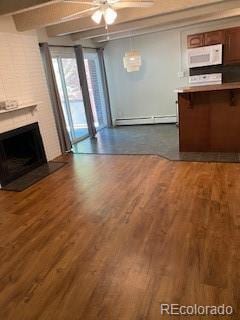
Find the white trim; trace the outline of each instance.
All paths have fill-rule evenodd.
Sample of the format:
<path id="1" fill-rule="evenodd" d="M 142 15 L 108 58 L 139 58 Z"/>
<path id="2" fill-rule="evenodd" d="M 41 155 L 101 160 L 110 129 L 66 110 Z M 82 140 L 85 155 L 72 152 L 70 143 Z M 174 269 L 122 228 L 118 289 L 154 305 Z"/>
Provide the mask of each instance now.
<path id="1" fill-rule="evenodd" d="M 20 105 L 18 106 L 13 108 L 0 110 L 0 114 L 4 114 L 6 113 L 18 111 L 24 109 L 33 109 L 37 108 L 37 107 L 39 103 L 28 103 L 30 104 L 26 104 Z"/>
<path id="2" fill-rule="evenodd" d="M 165 116 L 154 116 L 142 117 L 124 118 L 120 118 L 115 120 L 115 124 L 116 126 L 125 125 L 130 125 L 147 124 L 151 124 L 176 123 L 177 121 L 176 115 L 167 115 Z"/>

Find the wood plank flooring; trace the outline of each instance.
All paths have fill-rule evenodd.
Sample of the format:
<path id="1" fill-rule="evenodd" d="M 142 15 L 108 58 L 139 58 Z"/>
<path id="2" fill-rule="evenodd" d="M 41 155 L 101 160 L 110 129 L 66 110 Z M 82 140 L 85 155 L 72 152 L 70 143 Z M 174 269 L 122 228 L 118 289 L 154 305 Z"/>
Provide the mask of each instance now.
<path id="1" fill-rule="evenodd" d="M 210 305 L 229 304 L 233 306 L 236 315 L 229 317 L 213 317 L 213 319 L 240 319 L 240 164 L 172 162 L 155 156 L 110 156 L 77 155 L 67 157 L 68 163 L 65 167 L 22 193 L 0 192 L 0 320 L 7 320 L 143 320 L 174 319 L 160 314 L 160 303 L 169 303 Z M 196 319 L 210 319 L 210 317 L 196 317 Z M 180 319 L 195 319 L 195 317 L 183 317 Z"/>

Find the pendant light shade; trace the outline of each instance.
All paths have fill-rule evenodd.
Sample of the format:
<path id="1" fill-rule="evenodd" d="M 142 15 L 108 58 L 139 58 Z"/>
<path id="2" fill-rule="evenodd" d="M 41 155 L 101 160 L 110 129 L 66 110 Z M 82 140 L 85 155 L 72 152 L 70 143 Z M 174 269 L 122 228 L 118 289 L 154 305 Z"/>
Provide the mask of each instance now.
<path id="1" fill-rule="evenodd" d="M 123 59 L 124 67 L 127 71 L 128 72 L 134 72 L 139 71 L 142 64 L 142 60 L 141 57 L 140 52 L 135 50 L 136 51 L 131 51 L 126 53 Z"/>
<path id="2" fill-rule="evenodd" d="M 101 8 L 94 12 L 92 16 L 91 17 L 94 22 L 98 24 L 100 24 L 102 19 L 102 17 L 104 17 L 105 23 L 108 25 L 110 25 L 114 23 L 117 17 L 117 12 L 112 8 L 108 5 L 103 5 Z"/>
<path id="3" fill-rule="evenodd" d="M 94 22 L 98 24 L 100 24 L 101 20 L 102 20 L 103 12 L 100 10 L 96 10 L 98 11 L 95 11 L 93 15 L 91 17 Z"/>
<path id="4" fill-rule="evenodd" d="M 117 12 L 113 9 L 111 7 L 107 7 L 105 11 L 104 12 L 104 17 L 107 25 L 109 25 L 113 24 L 117 17 Z"/>

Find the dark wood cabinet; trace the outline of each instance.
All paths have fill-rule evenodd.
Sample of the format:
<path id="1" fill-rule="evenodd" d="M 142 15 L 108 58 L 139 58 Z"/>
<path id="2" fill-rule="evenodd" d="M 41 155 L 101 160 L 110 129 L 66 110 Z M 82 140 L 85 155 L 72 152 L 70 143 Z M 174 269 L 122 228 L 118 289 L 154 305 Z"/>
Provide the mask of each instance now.
<path id="1" fill-rule="evenodd" d="M 240 64 L 240 27 L 236 28 L 226 29 L 225 34 L 225 43 L 224 64 Z"/>
<path id="2" fill-rule="evenodd" d="M 224 44 L 225 42 L 225 31 L 223 30 L 216 30 L 218 31 L 214 31 L 203 33 L 191 35 L 189 35 L 187 39 L 188 47 L 189 48 L 194 48 L 199 47 L 212 45 L 219 44 Z"/>
<path id="3" fill-rule="evenodd" d="M 208 99 L 208 95 L 204 93 L 199 93 L 197 99 L 195 94 L 179 94 L 179 121 L 180 125 L 179 130 L 179 137 L 180 141 L 179 145 L 180 149 L 180 152 L 189 152 L 187 151 L 196 152 L 202 152 L 206 151 L 210 149 L 209 142 L 209 107 L 206 103 L 206 99 Z"/>
<path id="4" fill-rule="evenodd" d="M 188 48 L 194 48 L 204 46 L 204 35 L 202 32 L 201 34 L 189 35 L 187 39 L 188 44 Z"/>
<path id="5" fill-rule="evenodd" d="M 240 89 L 230 90 L 187 93 L 183 93 L 179 94 L 179 144 L 181 152 L 240 152 Z"/>
<path id="6" fill-rule="evenodd" d="M 188 48 L 194 48 L 219 44 L 224 44 L 224 56 L 223 60 L 224 65 L 239 64 L 240 66 L 240 27 L 231 28 L 222 30 L 218 30 L 190 35 L 187 38 L 187 44 Z"/>
<path id="7" fill-rule="evenodd" d="M 210 146 L 211 151 L 216 152 L 239 152 L 240 148 L 240 143 L 239 139 L 240 133 L 240 124 L 239 122 L 240 116 L 239 91 L 235 89 L 232 93 L 224 91 L 220 92 L 213 97 L 212 94 L 212 99 L 210 117 L 211 120 L 210 127 L 211 128 L 209 138 Z M 229 97 L 233 93 L 233 100 L 231 104 Z"/>
<path id="8" fill-rule="evenodd" d="M 204 34 L 204 45 L 206 46 L 220 44 L 224 44 L 225 42 L 225 34 L 224 30 L 218 30 L 216 31 L 208 32 Z"/>

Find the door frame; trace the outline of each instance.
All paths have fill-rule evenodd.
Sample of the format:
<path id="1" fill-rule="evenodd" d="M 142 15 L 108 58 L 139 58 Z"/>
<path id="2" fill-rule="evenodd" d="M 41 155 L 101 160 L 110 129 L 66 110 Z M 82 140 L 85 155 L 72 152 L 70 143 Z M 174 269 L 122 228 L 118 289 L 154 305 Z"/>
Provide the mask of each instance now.
<path id="1" fill-rule="evenodd" d="M 94 120 L 91 103 L 88 86 L 86 72 L 85 68 L 84 59 L 83 49 L 81 45 L 77 45 L 73 47 L 75 48 L 74 49 L 77 63 L 79 79 L 81 88 L 82 88 L 83 100 L 84 100 L 85 112 L 87 120 L 89 132 L 90 137 L 93 138 L 96 136 L 97 131 L 94 124 Z"/>

